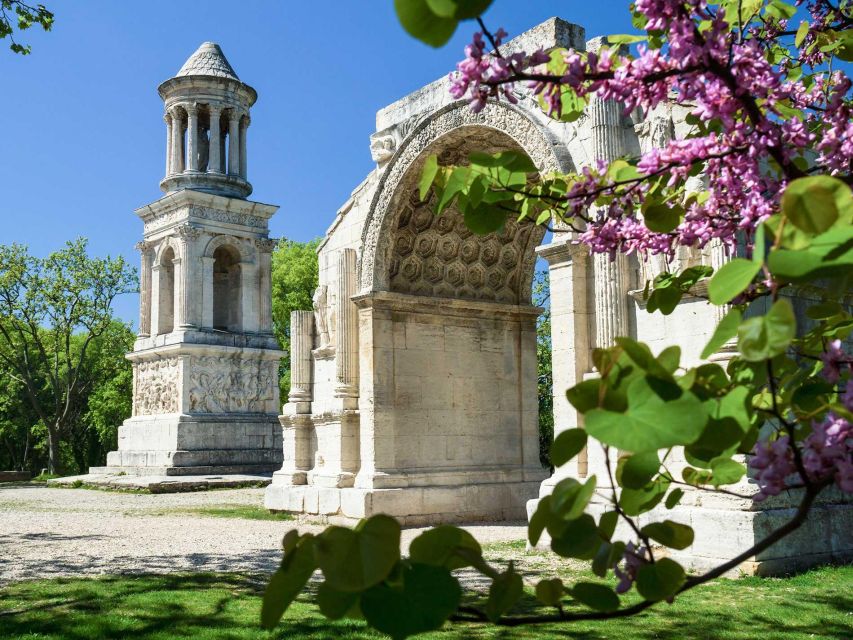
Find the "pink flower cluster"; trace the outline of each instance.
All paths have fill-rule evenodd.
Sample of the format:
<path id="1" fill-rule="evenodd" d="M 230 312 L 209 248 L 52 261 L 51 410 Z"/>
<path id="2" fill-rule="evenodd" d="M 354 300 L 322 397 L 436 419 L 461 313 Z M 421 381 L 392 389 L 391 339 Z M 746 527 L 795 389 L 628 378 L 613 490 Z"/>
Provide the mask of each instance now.
<path id="1" fill-rule="evenodd" d="M 753 455 L 749 462 L 749 467 L 755 471 L 755 480 L 760 490 L 752 497 L 755 502 L 760 502 L 771 496 L 779 495 L 787 486 L 787 478 L 796 472 L 789 438 L 786 434 L 774 440 L 757 442 L 753 450 Z"/>
<path id="2" fill-rule="evenodd" d="M 473 112 L 478 112 L 483 109 L 489 97 L 504 97 L 513 104 L 518 102 L 512 90 L 512 83 L 507 81 L 518 71 L 533 65 L 541 64 L 549 59 L 548 55 L 540 50 L 528 56 L 521 51 L 505 57 L 485 53 L 486 45 L 481 32 L 475 32 L 472 43 L 465 47 L 466 58 L 457 64 L 457 71 L 450 74 L 450 92 L 453 97 L 459 99 L 468 95 Z M 494 35 L 495 46 L 500 46 L 507 33 L 501 28 Z"/>
<path id="3" fill-rule="evenodd" d="M 666 234 L 647 230 L 638 212 L 650 188 L 649 180 L 629 185 L 614 183 L 601 168 L 583 172 L 568 195 L 567 216 L 585 215 L 597 195 L 606 192 L 615 196 L 604 212 L 593 212 L 580 239 L 594 252 L 632 252 L 673 255 L 678 246 L 703 246 L 715 239 L 734 249 L 738 233 L 750 238 L 758 225 L 776 211 L 789 177 L 798 175 L 793 160 L 812 157 L 820 168 L 834 175 L 853 171 L 853 109 L 850 98 L 851 80 L 842 72 L 815 75 L 814 80 L 786 80 L 793 58 L 786 58 L 774 66 L 767 57 L 770 47 L 776 45 L 786 22 L 765 19 L 765 32 L 752 24 L 745 39 L 724 18 L 724 12 L 702 0 L 636 0 L 634 8 L 646 18 L 646 31 L 664 32 L 666 44 L 661 50 L 639 46 L 636 57 L 617 55 L 606 47 L 597 53 L 565 52 L 565 71 L 560 78 L 547 77 L 546 56 L 539 51 L 530 57 L 518 52 L 505 59 L 486 55 L 481 33 L 476 35 L 452 80 L 451 92 L 457 99 L 467 95 L 474 110 L 482 109 L 487 98 L 502 95 L 513 101 L 512 80 L 529 77 L 529 88 L 542 98 L 550 115 L 560 116 L 565 86 L 579 94 L 620 102 L 628 113 L 637 109 L 646 114 L 668 100 L 684 105 L 710 130 L 702 136 L 668 142 L 663 148 L 650 150 L 640 158 L 637 167 L 646 176 L 667 175 L 668 187 L 677 187 L 694 167 L 701 165 L 710 196 L 702 202 L 691 202 L 678 229 Z M 837 10 L 826 0 L 810 0 L 810 32 L 797 53 L 799 61 L 811 65 L 823 63 L 824 55 L 806 54 L 819 31 L 828 29 L 838 17 Z M 786 171 L 770 171 L 767 167 L 782 165 Z M 803 110 L 803 116 L 791 114 L 791 108 Z"/>

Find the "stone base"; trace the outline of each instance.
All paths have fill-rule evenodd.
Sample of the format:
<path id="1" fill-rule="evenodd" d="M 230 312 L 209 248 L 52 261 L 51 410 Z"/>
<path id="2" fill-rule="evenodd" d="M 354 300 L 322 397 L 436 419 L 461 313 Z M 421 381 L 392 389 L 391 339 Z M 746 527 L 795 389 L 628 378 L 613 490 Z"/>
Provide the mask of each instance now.
<path id="1" fill-rule="evenodd" d="M 93 468 L 99 471 L 88 474 L 48 480 L 48 485 L 120 490 L 143 490 L 152 493 L 174 493 L 227 488 L 260 487 L 268 485 L 271 480 L 271 474 L 242 474 L 236 473 L 217 475 L 195 475 L 173 476 L 151 474 L 133 475 L 122 472 L 120 473 L 100 472 L 109 468 Z"/>
<path id="2" fill-rule="evenodd" d="M 696 574 L 705 572 L 727 561 L 746 550 L 791 519 L 795 513 L 796 496 L 776 498 L 759 505 L 748 499 L 687 489 L 680 504 L 669 511 L 662 505 L 636 519 L 640 527 L 652 522 L 668 519 L 691 526 L 696 534 L 694 544 L 685 550 L 660 549 L 662 555 L 668 555 Z M 782 575 L 829 563 L 844 563 L 853 561 L 853 501 L 837 492 L 828 491 L 812 509 L 806 522 L 797 530 L 762 553 L 749 559 L 728 573 L 729 578 L 744 575 Z M 605 510 L 610 510 L 609 504 L 595 502 L 586 510 L 597 519 Z M 615 535 L 627 541 L 634 537 L 625 522 L 620 522 Z M 528 520 L 536 510 L 539 499 L 527 503 Z M 550 543 L 545 532 L 538 546 L 547 548 Z"/>
<path id="3" fill-rule="evenodd" d="M 92 468 L 93 473 L 124 473 L 130 475 L 160 475 L 164 476 L 257 473 L 270 473 L 280 468 L 282 461 L 281 429 L 277 417 L 264 414 L 248 414 L 244 416 L 172 415 L 137 417 L 129 419 L 119 429 L 118 450 L 108 453 L 106 467 Z"/>
<path id="4" fill-rule="evenodd" d="M 273 481 L 266 491 L 264 504 L 269 510 L 314 515 L 326 521 L 336 523 L 352 523 L 360 519 L 381 513 L 393 516 L 404 525 L 415 526 L 483 521 L 498 521 L 519 520 L 525 517 L 525 502 L 538 491 L 539 482 L 527 482 L 414 487 L 379 489 L 349 488 L 331 488 L 290 484 L 291 474 L 278 474 L 273 474 Z"/>

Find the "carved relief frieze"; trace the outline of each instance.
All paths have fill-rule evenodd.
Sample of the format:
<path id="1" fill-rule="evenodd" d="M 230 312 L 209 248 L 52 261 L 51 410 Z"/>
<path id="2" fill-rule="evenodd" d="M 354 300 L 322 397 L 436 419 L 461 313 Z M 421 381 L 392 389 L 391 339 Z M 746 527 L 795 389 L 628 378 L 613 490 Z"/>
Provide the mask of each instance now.
<path id="1" fill-rule="evenodd" d="M 249 214 L 225 211 L 206 207 L 196 206 L 191 206 L 189 214 L 192 217 L 201 218 L 207 220 L 263 229 L 267 229 L 267 220 L 261 217 L 255 216 Z"/>
<path id="2" fill-rule="evenodd" d="M 176 356 L 152 361 L 145 361 L 134 364 L 135 372 L 134 415 L 150 415 L 174 413 L 178 411 L 180 361 Z"/>
<path id="3" fill-rule="evenodd" d="M 268 413 L 276 411 L 277 361 L 254 359 L 237 356 L 230 357 L 208 356 L 193 356 L 190 361 L 189 388 L 190 413 Z"/>

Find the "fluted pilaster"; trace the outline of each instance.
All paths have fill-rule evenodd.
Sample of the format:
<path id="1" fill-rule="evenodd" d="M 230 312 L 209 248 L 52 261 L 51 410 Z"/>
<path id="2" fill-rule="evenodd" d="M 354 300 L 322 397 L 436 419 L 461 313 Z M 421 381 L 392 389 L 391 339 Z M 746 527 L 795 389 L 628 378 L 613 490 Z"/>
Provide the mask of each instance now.
<path id="1" fill-rule="evenodd" d="M 188 117 L 187 130 L 188 141 L 187 146 L 187 162 L 189 171 L 198 171 L 199 167 L 198 160 L 198 136 L 199 132 L 198 127 L 198 109 L 197 105 L 188 105 L 186 109 Z"/>
<path id="2" fill-rule="evenodd" d="M 153 256 L 152 245 L 147 242 L 138 242 L 135 247 L 141 252 L 140 291 L 140 311 L 139 330 L 138 334 L 141 338 L 150 336 L 151 326 L 151 293 L 152 283 L 151 283 Z"/>
<path id="3" fill-rule="evenodd" d="M 276 239 L 263 238 L 256 240 L 259 256 L 259 331 L 262 333 L 272 333 L 272 302 L 271 279 L 271 254 L 277 243 Z"/>
<path id="4" fill-rule="evenodd" d="M 171 164 L 171 174 L 178 174 L 183 172 L 184 168 L 183 139 L 183 130 L 184 126 L 182 109 L 176 108 L 171 112 L 172 120 L 172 141 Z"/>
<path id="5" fill-rule="evenodd" d="M 291 403 L 311 402 L 311 354 L 313 338 L 313 311 L 305 311 L 301 310 L 291 312 L 291 318 L 290 337 L 291 387 L 288 399 Z"/>
<path id="6" fill-rule="evenodd" d="M 593 259 L 593 266 L 595 286 L 595 324 L 594 347 L 604 348 L 613 345 L 615 337 L 628 335 L 628 304 L 627 293 L 630 285 L 627 256 L 617 253 L 614 259 L 609 254 L 596 254 Z M 622 106 L 615 101 L 592 98 L 589 109 L 592 131 L 593 152 L 595 160 L 609 163 L 625 154 L 624 134 L 621 124 L 621 116 Z M 603 213 L 594 209 L 589 212 L 594 217 Z"/>
<path id="7" fill-rule="evenodd" d="M 357 292 L 357 264 L 355 249 L 343 249 L 337 253 L 338 283 L 336 302 L 337 335 L 336 372 L 336 395 L 340 397 L 357 397 L 358 393 L 358 314 L 356 306 L 351 299 Z"/>

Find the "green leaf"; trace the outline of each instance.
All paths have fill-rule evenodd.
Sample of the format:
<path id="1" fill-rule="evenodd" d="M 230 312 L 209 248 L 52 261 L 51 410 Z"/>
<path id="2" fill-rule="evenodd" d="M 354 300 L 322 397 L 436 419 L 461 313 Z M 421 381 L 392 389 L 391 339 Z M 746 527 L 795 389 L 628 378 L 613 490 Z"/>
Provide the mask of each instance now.
<path id="1" fill-rule="evenodd" d="M 628 409 L 624 414 L 602 409 L 593 409 L 585 415 L 585 426 L 587 433 L 605 444 L 636 453 L 692 443 L 700 436 L 707 420 L 707 416 L 701 402 L 690 391 L 684 391 L 678 398 L 668 401 L 664 400 L 650 383 L 651 378 L 638 378 L 628 385 Z"/>
<path id="2" fill-rule="evenodd" d="M 485 614 L 494 624 L 519 601 L 523 593 L 523 581 L 520 575 L 513 570 L 511 566 L 509 570 L 499 575 L 493 580 L 489 590 L 488 599 L 485 608 Z"/>
<path id="3" fill-rule="evenodd" d="M 646 227 L 651 231 L 659 233 L 668 233 L 674 230 L 679 224 L 684 213 L 684 209 L 677 205 L 673 206 L 663 203 L 651 205 L 643 211 L 643 221 Z"/>
<path id="4" fill-rule="evenodd" d="M 421 201 L 425 201 L 430 188 L 431 188 L 438 171 L 438 160 L 437 155 L 433 154 L 426 159 L 419 184 L 419 197 Z"/>
<path id="5" fill-rule="evenodd" d="M 796 320 L 791 303 L 787 298 L 779 298 L 766 314 L 748 319 L 740 324 L 738 331 L 738 349 L 744 359 L 751 362 L 755 362 L 770 359 L 785 352 L 796 334 Z"/>
<path id="6" fill-rule="evenodd" d="M 498 231 L 503 228 L 506 220 L 506 213 L 497 208 L 482 205 L 478 207 L 472 207 L 466 208 L 463 215 L 466 226 L 473 232 L 478 235 L 486 235 Z"/>
<path id="7" fill-rule="evenodd" d="M 601 382 L 600 378 L 593 378 L 579 383 L 567 390 L 566 394 L 569 401 L 576 410 L 582 414 L 586 413 L 592 409 L 598 407 Z"/>
<path id="8" fill-rule="evenodd" d="M 272 576 L 264 593 L 261 614 L 261 624 L 263 628 L 268 629 L 274 628 L 290 605 L 305 586 L 317 567 L 314 557 L 314 538 L 309 535 L 304 537 L 299 544 L 284 556 L 281 566 Z"/>
<path id="9" fill-rule="evenodd" d="M 537 583 L 535 590 L 536 597 L 544 604 L 550 606 L 557 606 L 561 601 L 564 591 L 564 587 L 562 581 L 557 577 L 552 579 L 544 579 Z"/>
<path id="10" fill-rule="evenodd" d="M 337 620 L 343 618 L 352 610 L 359 600 L 359 594 L 355 592 L 343 592 L 335 590 L 324 581 L 318 589 L 317 596 L 317 603 L 320 610 L 323 615 L 332 620 Z"/>
<path id="11" fill-rule="evenodd" d="M 669 480 L 660 476 L 651 483 L 642 489 L 635 489 L 623 488 L 619 496 L 619 503 L 626 515 L 635 516 L 648 511 L 652 509 L 662 501 L 670 484 Z"/>
<path id="12" fill-rule="evenodd" d="M 610 511 L 602 514 L 599 521 L 598 530 L 601 537 L 608 540 L 611 539 L 615 531 L 619 516 L 617 511 Z"/>
<path id="13" fill-rule="evenodd" d="M 620 467 L 616 470 L 620 486 L 635 489 L 640 489 L 647 485 L 658 472 L 660 468 L 660 463 L 657 450 L 634 454 L 627 458 L 620 459 Z"/>
<path id="14" fill-rule="evenodd" d="M 646 41 L 649 37 L 646 35 L 622 34 L 618 34 L 614 35 L 610 35 L 606 36 L 607 45 L 612 45 L 629 44 Z"/>
<path id="15" fill-rule="evenodd" d="M 453 18 L 457 20 L 461 20 L 474 18 L 482 14 L 489 6 L 492 0 L 426 0 L 431 11 L 437 16 L 444 18 Z"/>
<path id="16" fill-rule="evenodd" d="M 400 559 L 400 527 L 396 520 L 388 516 L 379 514 L 361 522 L 355 530 L 342 527 L 329 527 L 315 539 L 315 556 L 318 564 L 331 588 L 346 592 L 357 592 L 362 591 L 384 580 Z"/>
<path id="17" fill-rule="evenodd" d="M 809 23 L 806 21 L 801 21 L 796 33 L 794 43 L 797 48 L 801 46 L 807 35 L 809 30 Z"/>
<path id="18" fill-rule="evenodd" d="M 665 501 L 665 505 L 667 509 L 671 509 L 675 507 L 680 501 L 684 494 L 683 490 L 679 488 L 676 488 L 667 496 Z"/>
<path id="19" fill-rule="evenodd" d="M 830 230 L 813 239 L 807 248 L 798 250 L 783 249 L 772 251 L 768 257 L 768 265 L 773 275 L 777 278 L 794 282 L 808 282 L 821 277 L 832 278 L 848 277 L 853 271 L 853 224 L 839 222 Z"/>
<path id="20" fill-rule="evenodd" d="M 742 313 L 738 308 L 734 307 L 727 313 L 717 326 L 714 333 L 702 352 L 701 358 L 706 359 L 716 352 L 725 344 L 737 335 L 738 328 L 742 319 Z"/>
<path id="21" fill-rule="evenodd" d="M 711 470 L 713 474 L 713 478 L 712 483 L 717 486 L 732 484 L 737 483 L 746 473 L 746 467 L 742 464 L 730 458 L 723 457 L 711 460 Z"/>
<path id="22" fill-rule="evenodd" d="M 551 506 L 550 508 L 551 496 L 547 495 L 540 499 L 536 510 L 529 521 L 528 530 L 528 540 L 531 546 L 536 546 L 543 533 L 552 517 Z"/>
<path id="23" fill-rule="evenodd" d="M 572 557 L 582 559 L 592 559 L 602 542 L 598 535 L 598 532 L 594 518 L 588 514 L 583 514 L 578 518 L 568 521 L 556 537 L 552 534 L 551 547 L 554 552 L 562 557 Z"/>
<path id="24" fill-rule="evenodd" d="M 619 599 L 615 592 L 609 587 L 603 584 L 588 582 L 579 582 L 571 590 L 570 594 L 575 599 L 596 611 L 607 612 L 618 610 L 620 604 Z"/>
<path id="25" fill-rule="evenodd" d="M 746 289 L 761 269 L 761 265 L 742 258 L 734 258 L 719 269 L 709 282 L 708 291 L 710 301 L 714 304 L 719 305 L 726 304 Z"/>
<path id="26" fill-rule="evenodd" d="M 410 560 L 417 563 L 443 567 L 450 570 L 466 567 L 471 564 L 456 553 L 458 549 L 468 550 L 479 556 L 483 553 L 479 544 L 470 533 L 457 527 L 446 525 L 442 525 L 426 531 L 415 538 L 412 542 L 410 548 Z"/>
<path id="27" fill-rule="evenodd" d="M 824 175 L 800 178 L 790 183 L 784 191 L 781 202 L 781 211 L 794 225 L 803 231 L 815 235 L 821 234 L 833 226 L 840 216 L 839 205 L 844 206 L 844 202 L 850 200 L 850 188 L 839 179 Z"/>
<path id="28" fill-rule="evenodd" d="M 402 587 L 392 587 L 383 583 L 370 588 L 361 597 L 361 609 L 367 622 L 377 630 L 399 640 L 421 633 L 438 629 L 458 608 L 461 598 L 461 589 L 458 582 L 446 569 L 416 563 L 403 568 L 401 575 Z"/>
<path id="29" fill-rule="evenodd" d="M 685 549 L 693 543 L 694 537 L 694 532 L 691 527 L 669 520 L 665 520 L 661 522 L 650 523 L 640 530 L 643 534 L 665 546 L 679 550 Z"/>
<path id="30" fill-rule="evenodd" d="M 557 483 L 552 491 L 550 504 L 551 512 L 566 521 L 573 520 L 582 515 L 594 491 L 596 484 L 596 475 L 591 475 L 583 485 L 573 478 L 566 478 Z"/>
<path id="31" fill-rule="evenodd" d="M 557 467 L 564 465 L 577 455 L 586 446 L 587 440 L 587 433 L 582 429 L 576 428 L 561 432 L 555 439 L 551 446 L 550 453 L 552 463 Z"/>
<path id="32" fill-rule="evenodd" d="M 440 47 L 448 41 L 455 31 L 458 23 L 457 19 L 437 16 L 431 9 L 427 0 L 393 0 L 398 19 L 405 30 L 412 36 L 433 47 Z"/>
<path id="33" fill-rule="evenodd" d="M 436 213 L 440 215 L 451 202 L 454 197 L 465 189 L 469 173 L 468 167 L 458 167 L 453 169 L 444 187 L 440 191 L 440 195 L 436 207 Z"/>
<path id="34" fill-rule="evenodd" d="M 673 560 L 668 558 L 663 558 L 652 564 L 645 564 L 639 569 L 636 582 L 637 590 L 644 599 L 651 601 L 658 601 L 672 598 L 678 591 L 684 583 L 686 577 L 683 567 Z"/>

